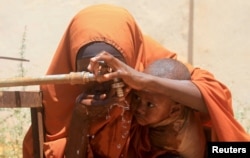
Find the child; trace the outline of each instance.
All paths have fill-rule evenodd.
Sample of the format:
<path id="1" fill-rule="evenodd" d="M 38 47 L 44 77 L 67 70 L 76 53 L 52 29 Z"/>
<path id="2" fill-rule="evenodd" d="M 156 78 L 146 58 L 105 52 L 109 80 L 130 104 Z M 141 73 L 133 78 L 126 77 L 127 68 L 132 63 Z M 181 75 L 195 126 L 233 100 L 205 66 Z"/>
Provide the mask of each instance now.
<path id="1" fill-rule="evenodd" d="M 148 126 L 149 130 L 149 134 L 151 145 L 159 149 L 163 149 L 169 152 L 176 153 L 182 157 L 191 158 L 203 158 L 205 151 L 205 138 L 201 123 L 195 111 L 170 99 L 165 96 L 158 94 L 152 93 L 145 91 L 135 91 L 135 93 L 138 103 L 135 108 L 134 116 L 138 123 L 143 126 Z M 160 59 L 148 66 L 148 67 L 144 72 L 152 75 L 164 78 L 179 80 L 190 80 L 190 74 L 188 70 L 185 65 L 173 59 Z"/>

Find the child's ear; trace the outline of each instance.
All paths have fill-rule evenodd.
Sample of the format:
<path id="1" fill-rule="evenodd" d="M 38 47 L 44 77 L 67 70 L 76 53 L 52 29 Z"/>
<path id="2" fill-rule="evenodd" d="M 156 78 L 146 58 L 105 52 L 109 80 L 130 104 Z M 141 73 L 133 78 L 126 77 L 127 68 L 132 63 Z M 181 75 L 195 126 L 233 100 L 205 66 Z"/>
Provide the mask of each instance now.
<path id="1" fill-rule="evenodd" d="M 169 116 L 173 119 L 175 120 L 173 125 L 173 129 L 178 132 L 179 131 L 182 129 L 184 123 L 186 118 L 181 117 L 183 116 L 184 109 L 185 107 L 179 103 L 175 102 L 177 103 L 172 104 L 170 114 Z"/>
<path id="2" fill-rule="evenodd" d="M 182 109 L 183 107 L 180 103 L 176 102 L 172 104 L 170 110 L 169 117 L 173 117 L 171 118 L 176 117 L 180 115 L 181 115 Z"/>

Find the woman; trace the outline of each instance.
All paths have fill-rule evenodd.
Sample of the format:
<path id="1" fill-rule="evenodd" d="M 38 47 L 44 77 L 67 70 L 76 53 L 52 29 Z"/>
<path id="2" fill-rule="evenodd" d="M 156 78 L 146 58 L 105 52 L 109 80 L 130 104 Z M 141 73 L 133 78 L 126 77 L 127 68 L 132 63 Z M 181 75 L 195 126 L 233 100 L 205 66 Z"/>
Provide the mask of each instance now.
<path id="1" fill-rule="evenodd" d="M 143 36 L 135 21 L 128 11 L 122 8 L 110 5 L 95 5 L 87 8 L 81 11 L 73 18 L 66 31 L 57 49 L 47 72 L 46 75 L 55 74 L 65 74 L 76 70 L 76 57 L 81 47 L 93 42 L 104 42 L 116 48 L 123 56 L 127 64 L 139 71 L 143 70 L 145 65 L 156 59 L 164 57 L 171 58 L 175 58 L 176 55 L 167 50 L 157 43 L 148 37 Z M 41 86 L 41 90 L 43 91 L 43 100 L 45 121 L 46 135 L 44 146 L 44 152 L 46 157 L 62 157 L 64 152 L 68 128 L 75 102 L 76 97 L 82 92 L 82 87 L 78 85 L 73 86 L 64 84 L 66 85 L 51 85 Z M 29 130 L 24 141 L 24 148 L 23 157 L 33 157 L 31 130 Z M 159 52 L 157 53 L 150 54 L 154 51 Z M 120 155 L 119 151 L 116 155 Z"/>
<path id="2" fill-rule="evenodd" d="M 143 35 L 140 30 L 135 21 L 128 11 L 122 8 L 110 5 L 96 5 L 84 9 L 77 14 L 72 20 L 65 33 L 57 49 L 46 75 L 55 74 L 61 74 L 68 73 L 72 71 L 76 71 L 76 57 L 80 49 L 89 44 L 95 42 L 103 42 L 110 45 L 119 51 L 125 59 L 125 63 L 137 71 L 142 71 L 148 64 L 157 59 L 162 58 L 176 58 L 176 54 L 167 50 L 149 37 Z M 246 138 L 244 131 L 238 123 L 234 120 L 232 115 L 231 98 L 230 92 L 224 85 L 219 82 L 207 71 L 196 68 L 192 70 L 192 82 L 188 83 L 183 94 L 187 98 L 194 98 L 196 103 L 196 108 L 203 112 L 208 111 L 211 117 L 205 114 L 207 120 L 203 119 L 209 125 L 213 125 L 213 140 L 245 140 Z M 63 157 L 68 129 L 75 103 L 75 98 L 82 92 L 82 87 L 78 85 L 47 85 L 41 87 L 43 94 L 43 99 L 45 118 L 46 136 L 44 146 L 44 152 L 46 157 Z M 108 145 L 100 143 L 106 139 L 101 140 L 93 146 L 101 145 L 100 149 L 104 151 L 115 151 L 103 154 L 112 157 L 118 157 L 127 153 L 127 148 L 130 138 L 128 135 L 122 143 L 114 145 L 110 141 Z M 32 157 L 31 130 L 29 130 L 24 141 L 24 157 Z M 114 109 L 112 116 L 113 120 L 120 118 L 121 110 Z M 108 60 L 107 63 L 112 67 L 116 64 L 120 64 L 116 59 L 108 58 L 114 60 L 113 65 Z M 112 130 L 112 126 L 107 126 L 106 131 Z M 104 138 L 109 133 L 100 133 Z M 132 85 L 125 81 L 129 85 L 133 88 L 137 88 Z M 125 76 L 118 76 L 125 80 Z M 128 114 L 128 119 L 133 119 Z M 115 122 L 119 125 L 119 120 Z M 218 118 L 223 121 L 217 121 Z M 178 96 L 174 99 L 178 100 Z M 180 86 L 185 88 L 185 85 Z"/>

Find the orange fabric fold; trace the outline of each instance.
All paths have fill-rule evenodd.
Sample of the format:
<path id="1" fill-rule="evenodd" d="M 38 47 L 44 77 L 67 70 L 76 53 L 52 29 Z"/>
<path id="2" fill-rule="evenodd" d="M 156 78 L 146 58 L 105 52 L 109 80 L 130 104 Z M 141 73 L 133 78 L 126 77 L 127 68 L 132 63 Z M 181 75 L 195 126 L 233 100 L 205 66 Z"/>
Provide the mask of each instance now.
<path id="1" fill-rule="evenodd" d="M 214 79 L 212 74 L 204 70 L 196 68 L 192 73 L 192 81 L 200 90 L 206 103 L 209 112 L 209 116 L 210 120 L 206 124 L 210 126 L 212 131 L 211 135 L 212 139 L 211 141 L 223 141 L 227 142 L 234 141 L 250 141 L 250 136 L 236 119 L 234 115 L 232 107 L 231 94 L 227 87 L 223 84 Z"/>

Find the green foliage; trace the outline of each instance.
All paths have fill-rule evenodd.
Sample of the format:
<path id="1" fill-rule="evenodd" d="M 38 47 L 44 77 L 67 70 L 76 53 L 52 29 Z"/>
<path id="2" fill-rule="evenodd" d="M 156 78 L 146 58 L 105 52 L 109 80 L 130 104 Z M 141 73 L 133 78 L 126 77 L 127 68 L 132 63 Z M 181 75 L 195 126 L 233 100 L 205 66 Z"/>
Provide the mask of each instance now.
<path id="1" fill-rule="evenodd" d="M 27 26 L 26 27 L 25 25 L 23 34 L 22 36 L 21 45 L 19 53 L 21 59 L 25 59 L 24 58 L 26 47 L 26 40 Z M 22 60 L 19 64 L 19 68 L 18 66 L 19 70 L 18 73 L 19 73 L 18 77 L 24 77 L 25 75 L 25 71 L 24 66 Z"/>

